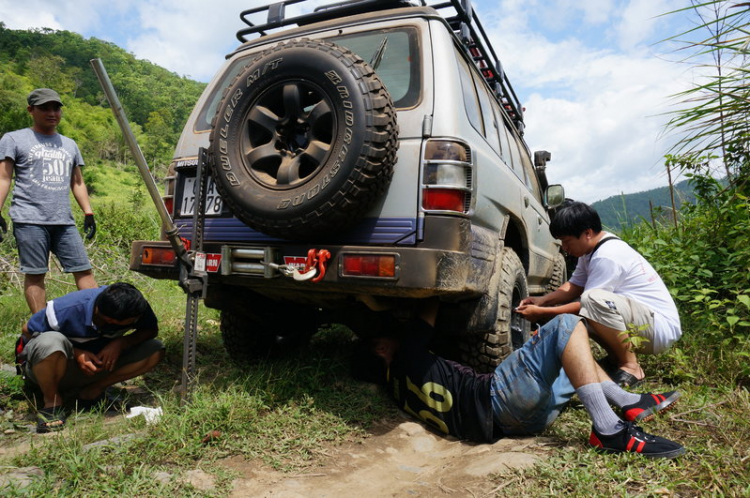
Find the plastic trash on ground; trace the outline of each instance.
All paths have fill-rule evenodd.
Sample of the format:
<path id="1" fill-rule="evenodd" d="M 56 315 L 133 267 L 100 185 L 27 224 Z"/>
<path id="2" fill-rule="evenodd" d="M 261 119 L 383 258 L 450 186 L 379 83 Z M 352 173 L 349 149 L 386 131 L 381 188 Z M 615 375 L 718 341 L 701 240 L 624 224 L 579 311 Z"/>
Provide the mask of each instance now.
<path id="1" fill-rule="evenodd" d="M 147 424 L 154 424 L 159 420 L 163 413 L 161 406 L 156 408 L 141 406 L 137 406 L 131 408 L 129 412 L 126 416 L 126 418 L 132 418 L 143 414 Z"/>

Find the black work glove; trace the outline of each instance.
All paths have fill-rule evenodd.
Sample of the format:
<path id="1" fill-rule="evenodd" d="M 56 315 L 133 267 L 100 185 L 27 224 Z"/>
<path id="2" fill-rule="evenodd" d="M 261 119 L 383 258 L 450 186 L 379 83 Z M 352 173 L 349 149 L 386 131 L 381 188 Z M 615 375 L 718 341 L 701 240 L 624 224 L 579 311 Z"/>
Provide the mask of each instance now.
<path id="1" fill-rule="evenodd" d="M 83 224 L 84 231 L 87 240 L 91 240 L 94 236 L 96 232 L 96 223 L 94 217 L 94 213 L 90 214 L 86 214 L 84 220 L 84 226 Z"/>
<path id="2" fill-rule="evenodd" d="M 2 242 L 4 238 L 4 234 L 7 233 L 7 224 L 4 218 L 1 214 L 0 217 L 0 242 Z"/>

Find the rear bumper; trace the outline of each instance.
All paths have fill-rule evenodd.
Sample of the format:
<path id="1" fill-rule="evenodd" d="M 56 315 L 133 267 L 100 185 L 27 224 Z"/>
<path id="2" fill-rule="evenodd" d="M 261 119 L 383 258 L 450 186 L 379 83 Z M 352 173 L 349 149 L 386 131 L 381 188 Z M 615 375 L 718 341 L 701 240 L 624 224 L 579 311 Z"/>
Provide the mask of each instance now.
<path id="1" fill-rule="evenodd" d="M 304 244 L 288 242 L 261 245 L 231 242 L 205 244 L 203 252 L 221 256 L 221 263 L 213 268 L 217 271 L 209 272 L 208 285 L 226 285 L 246 287 L 262 294 L 291 297 L 294 293 L 305 293 L 309 299 L 309 292 L 326 294 L 326 300 L 338 296 L 366 295 L 417 298 L 436 296 L 472 297 L 485 292 L 494 267 L 499 238 L 497 233 L 471 225 L 467 219 L 446 217 L 434 217 L 425 220 L 425 240 L 414 246 L 383 246 Z M 343 254 L 396 254 L 397 272 L 394 278 L 355 277 L 343 275 L 341 263 Z M 325 276 L 320 282 L 296 281 L 266 267 L 263 262 L 280 264 L 303 260 L 310 248 L 327 249 L 331 254 Z M 134 241 L 132 245 L 130 269 L 155 278 L 179 279 L 178 263 L 171 266 L 144 265 L 143 260 L 144 248 L 155 247 L 169 248 L 169 241 Z M 242 254 L 257 253 L 254 260 L 243 258 Z M 247 273 L 250 267 L 255 268 L 256 274 Z"/>

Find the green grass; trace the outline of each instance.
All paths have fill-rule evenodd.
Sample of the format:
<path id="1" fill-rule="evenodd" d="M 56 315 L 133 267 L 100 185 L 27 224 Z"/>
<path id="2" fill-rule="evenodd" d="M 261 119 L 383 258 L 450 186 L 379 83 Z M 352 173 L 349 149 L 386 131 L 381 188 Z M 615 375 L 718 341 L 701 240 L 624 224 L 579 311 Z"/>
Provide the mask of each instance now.
<path id="1" fill-rule="evenodd" d="M 162 407 L 164 413 L 158 424 L 148 426 L 141 416 L 106 425 L 101 414 L 76 415 L 70 419 L 62 437 L 31 436 L 32 448 L 29 452 L 0 464 L 20 467 L 37 466 L 45 472 L 45 477 L 22 491 L 31 497 L 53 490 L 60 496 L 133 496 L 141 494 L 149 496 L 177 493 L 181 496 L 190 495 L 196 490 L 176 479 L 165 484 L 153 479 L 156 471 L 177 475 L 197 467 L 218 477 L 217 495 L 227 494 L 231 480 L 216 462 L 224 457 L 241 455 L 248 459 L 257 459 L 280 470 L 299 470 L 315 465 L 329 446 L 363 438 L 374 421 L 394 415 L 394 410 L 382 393 L 349 378 L 347 356 L 351 333 L 345 328 L 324 329 L 315 336 L 308 347 L 283 359 L 261 360 L 245 365 L 232 364 L 222 347 L 216 312 L 201 309 L 197 358 L 197 380 L 188 402 L 184 404 L 177 389 L 180 383 L 185 296 L 172 282 L 146 280 L 137 284 L 149 297 L 160 320 L 160 335 L 166 344 L 168 353 L 164 362 L 153 371 L 137 380 L 138 387 L 152 394 L 153 404 Z M 0 408 L 14 410 L 16 419 L 33 414 L 33 402 L 21 388 L 17 377 L 0 376 Z M 87 444 L 133 434 L 120 445 L 112 444 L 86 449 Z M 14 434 L 5 436 L 5 445 L 12 439 L 26 440 L 24 422 L 19 420 Z M 14 330 L 3 328 L 3 343 L 7 345 Z M 8 363 L 10 349 L 3 347 L 2 361 Z M 207 442 L 203 439 L 209 434 L 218 434 Z"/>
<path id="2" fill-rule="evenodd" d="M 246 365 L 232 364 L 222 347 L 216 311 L 201 308 L 197 352 L 197 384 L 189 404 L 182 404 L 176 389 L 180 382 L 185 294 L 172 282 L 151 280 L 133 274 L 130 279 L 146 293 L 160 318 L 161 336 L 169 348 L 165 362 L 137 382 L 165 412 L 159 424 L 148 427 L 141 417 L 106 425 L 101 414 L 73 417 L 62 438 L 32 437 L 31 451 L 1 464 L 15 466 L 39 466 L 46 476 L 17 494 L 36 495 L 52 489 L 61 496 L 165 495 L 191 496 L 200 493 L 178 478 L 165 483 L 153 478 L 160 471 L 176 477 L 196 467 L 216 477 L 215 496 L 227 496 L 233 475 L 218 463 L 222 458 L 239 455 L 249 460 L 257 459 L 282 471 L 299 471 L 319 464 L 327 454 L 326 448 L 366 437 L 373 422 L 396 414 L 383 393 L 351 380 L 348 373 L 347 354 L 351 333 L 342 327 L 322 330 L 307 348 L 282 359 L 264 360 Z M 644 366 L 650 377 L 645 389 L 658 391 L 679 388 L 684 395 L 674 410 L 644 425 L 645 430 L 682 442 L 689 452 L 675 461 L 649 460 L 633 455 L 600 455 L 586 447 L 590 424 L 582 408 L 573 406 L 546 433 L 554 442 L 537 466 L 492 477 L 497 495 L 546 496 L 565 494 L 580 496 L 750 496 L 750 454 L 746 443 L 750 438 L 750 397 L 745 387 L 736 387 L 707 362 L 712 357 L 689 324 L 677 355 L 670 353 L 656 357 L 644 357 Z M 1 295 L 2 358 L 7 364 L 16 327 L 7 327 L 8 322 L 21 323 L 26 309 L 15 291 Z M 15 377 L 0 377 L 0 408 L 13 409 L 16 417 L 33 412 Z M 125 435 L 135 435 L 121 443 L 85 449 L 87 444 Z M 684 358 L 693 358 L 690 378 L 682 374 Z M 17 432 L 4 438 L 27 438 L 16 423 Z M 219 435 L 204 442 L 204 438 L 215 430 Z"/>
<path id="3" fill-rule="evenodd" d="M 30 435 L 26 431 L 33 422 L 34 399 L 16 376 L 0 372 L 0 422 L 7 433 L 0 435 L 0 445 L 31 444 L 27 453 L 0 460 L 0 468 L 38 466 L 45 474 L 23 489 L 2 489 L 6 496 L 40 496 L 52 493 L 62 496 L 227 496 L 235 475 L 219 462 L 226 457 L 239 456 L 294 473 L 320 464 L 329 454 L 330 447 L 368 437 L 375 422 L 396 416 L 395 408 L 381 391 L 351 380 L 348 369 L 348 346 L 353 336 L 347 329 L 334 327 L 319 331 L 309 346 L 284 358 L 262 360 L 241 366 L 230 361 L 222 345 L 217 311 L 200 308 L 196 362 L 197 380 L 188 404 L 180 396 L 185 295 L 175 282 L 151 280 L 127 270 L 130 239 L 158 237 L 158 222 L 146 199 L 141 206 L 126 188 L 118 188 L 116 167 L 96 180 L 97 186 L 119 196 L 116 200 L 95 193 L 93 199 L 99 227 L 96 240 L 88 246 L 99 284 L 122 280 L 134 283 L 148 298 L 160 320 L 160 336 L 168 348 L 165 360 L 153 371 L 133 383 L 143 394 L 134 399 L 162 407 L 164 414 L 158 425 L 147 425 L 141 416 L 110 423 L 100 413 L 74 416 L 59 438 Z M 707 496 L 750 496 L 750 439 L 748 378 L 749 339 L 740 333 L 728 334 L 720 342 L 721 329 L 706 329 L 704 321 L 691 320 L 690 310 L 683 310 L 684 337 L 676 347 L 661 356 L 642 358 L 649 380 L 643 389 L 662 391 L 678 388 L 684 395 L 674 410 L 644 425 L 645 430 L 682 442 L 689 451 L 676 461 L 649 460 L 633 455 L 601 455 L 586 447 L 590 424 L 584 410 L 573 405 L 547 433 L 546 455 L 535 467 L 490 477 L 496 496 Z M 23 298 L 12 237 L 0 244 L 0 362 L 12 364 L 12 346 L 29 313 Z M 216 478 L 214 492 L 200 492 L 178 477 L 197 468 Z M 72 279 L 54 267 L 48 278 L 48 299 L 74 290 Z M 160 472 L 170 474 L 171 479 L 156 479 Z M 111 443 L 88 446 L 104 440 Z"/>

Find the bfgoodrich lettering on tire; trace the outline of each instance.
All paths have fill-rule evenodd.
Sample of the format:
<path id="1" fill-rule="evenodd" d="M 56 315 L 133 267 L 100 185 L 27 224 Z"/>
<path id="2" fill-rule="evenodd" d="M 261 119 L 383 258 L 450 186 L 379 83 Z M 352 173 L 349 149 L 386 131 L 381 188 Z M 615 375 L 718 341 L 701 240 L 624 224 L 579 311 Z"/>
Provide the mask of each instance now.
<path id="1" fill-rule="evenodd" d="M 386 189 L 392 175 L 398 145 L 395 109 L 385 87 L 369 65 L 349 50 L 327 42 L 302 39 L 280 44 L 264 52 L 246 67 L 226 90 L 217 111 L 211 133 L 212 174 L 225 201 L 236 216 L 251 227 L 273 236 L 298 239 L 338 231 L 354 223 Z"/>

